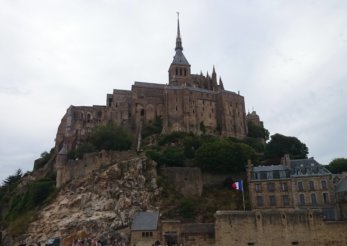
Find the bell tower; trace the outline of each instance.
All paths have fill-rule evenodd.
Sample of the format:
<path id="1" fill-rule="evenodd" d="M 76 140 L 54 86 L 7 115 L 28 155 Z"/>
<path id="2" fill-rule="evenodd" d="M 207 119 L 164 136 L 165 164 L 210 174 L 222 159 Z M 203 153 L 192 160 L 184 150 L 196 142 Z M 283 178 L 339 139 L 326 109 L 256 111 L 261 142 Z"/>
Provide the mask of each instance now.
<path id="1" fill-rule="evenodd" d="M 185 85 L 188 80 L 189 80 L 191 73 L 190 69 L 190 65 L 183 53 L 182 41 L 180 32 L 179 13 L 177 12 L 178 19 L 177 22 L 177 33 L 176 40 L 175 55 L 169 69 L 169 84 L 172 85 L 180 86 Z"/>

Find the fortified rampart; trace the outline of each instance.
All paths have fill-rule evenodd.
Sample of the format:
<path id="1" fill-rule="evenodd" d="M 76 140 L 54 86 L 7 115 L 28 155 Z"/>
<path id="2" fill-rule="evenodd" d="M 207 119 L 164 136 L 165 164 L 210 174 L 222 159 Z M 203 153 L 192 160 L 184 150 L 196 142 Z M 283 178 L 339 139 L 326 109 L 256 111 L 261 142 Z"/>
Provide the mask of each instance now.
<path id="1" fill-rule="evenodd" d="M 320 212 L 312 210 L 255 210 L 251 211 L 217 211 L 215 223 L 216 245 L 220 246 L 257 245 L 263 246 L 278 245 L 313 245 L 317 246 L 322 245 L 347 245 L 347 221 L 324 221 Z"/>
<path id="2" fill-rule="evenodd" d="M 134 158 L 137 157 L 136 153 L 132 151 L 104 151 L 96 153 L 85 154 L 83 159 L 79 160 L 67 160 L 67 156 L 63 153 L 59 153 L 57 157 L 56 165 L 57 173 L 56 186 L 60 187 L 71 180 L 80 178 L 81 177 L 85 177 L 89 175 L 95 171 L 101 171 L 111 165 L 120 162 L 124 161 L 128 163 Z"/>

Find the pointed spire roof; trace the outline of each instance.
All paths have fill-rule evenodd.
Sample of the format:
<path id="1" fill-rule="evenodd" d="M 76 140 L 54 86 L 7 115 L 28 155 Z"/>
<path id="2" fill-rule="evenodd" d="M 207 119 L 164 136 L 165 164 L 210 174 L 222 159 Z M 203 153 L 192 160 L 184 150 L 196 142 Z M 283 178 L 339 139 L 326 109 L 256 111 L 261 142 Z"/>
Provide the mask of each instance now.
<path id="1" fill-rule="evenodd" d="M 212 74 L 216 74 L 215 70 L 215 66 L 213 64 L 213 69 Z"/>
<path id="2" fill-rule="evenodd" d="M 224 86 L 220 75 L 219 81 L 219 85 L 221 89 L 224 89 Z"/>
<path id="3" fill-rule="evenodd" d="M 176 45 L 175 49 L 176 53 L 173 60 L 172 64 L 185 65 L 190 65 L 186 58 L 185 57 L 182 51 L 183 51 L 182 41 L 181 36 L 180 29 L 179 16 L 179 12 L 177 12 L 178 19 L 177 20 L 177 32 L 176 41 Z"/>
<path id="4" fill-rule="evenodd" d="M 182 51 L 183 50 L 181 36 L 180 31 L 179 16 L 179 12 L 177 12 L 178 19 L 177 20 L 177 29 L 176 44 L 175 51 L 180 50 Z"/>

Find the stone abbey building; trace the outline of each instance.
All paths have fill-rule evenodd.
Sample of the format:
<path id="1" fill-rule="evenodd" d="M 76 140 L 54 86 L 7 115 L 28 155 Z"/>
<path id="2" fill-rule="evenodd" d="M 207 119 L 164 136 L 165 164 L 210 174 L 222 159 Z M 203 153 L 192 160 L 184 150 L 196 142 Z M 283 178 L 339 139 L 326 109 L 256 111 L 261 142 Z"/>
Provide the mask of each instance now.
<path id="1" fill-rule="evenodd" d="M 191 132 L 197 134 L 205 133 L 238 138 L 244 138 L 247 134 L 247 128 L 244 97 L 237 93 L 225 90 L 220 77 L 218 81 L 214 66 L 211 74 L 191 74 L 191 66 L 183 53 L 183 49 L 180 28 L 178 20 L 175 54 L 168 71 L 168 82 L 161 84 L 155 83 L 135 82 L 130 90 L 114 90 L 112 94 L 108 94 L 106 106 L 78 107 L 70 106 L 59 127 L 56 142 L 56 148 L 59 152 L 64 142 L 68 150 L 74 147 L 81 137 L 87 133 L 88 129 L 102 123 L 113 122 L 128 127 L 140 137 L 143 127 L 153 123 L 157 117 L 161 117 L 163 124 L 163 133 L 169 133 L 175 131 Z M 255 116 L 253 111 L 249 116 Z"/>

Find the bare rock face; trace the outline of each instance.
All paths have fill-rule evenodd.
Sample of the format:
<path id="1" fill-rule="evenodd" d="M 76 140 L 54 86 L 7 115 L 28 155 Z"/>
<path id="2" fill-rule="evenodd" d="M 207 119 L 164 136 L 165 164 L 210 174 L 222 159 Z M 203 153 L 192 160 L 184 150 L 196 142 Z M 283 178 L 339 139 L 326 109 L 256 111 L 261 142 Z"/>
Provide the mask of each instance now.
<path id="1" fill-rule="evenodd" d="M 103 163 L 101 169 L 96 156 L 94 159 L 96 168 L 90 172 L 85 173 L 85 176 L 78 175 L 65 184 L 60 190 L 54 201 L 49 205 L 43 208 L 39 215 L 38 220 L 30 224 L 26 238 L 27 243 L 43 242 L 48 238 L 55 237 L 59 237 L 63 240 L 63 245 L 67 245 L 82 233 L 90 238 L 103 236 L 109 233 L 113 233 L 129 226 L 136 212 L 146 210 L 157 210 L 159 205 L 159 195 L 160 191 L 156 184 L 156 163 L 143 156 L 137 156 L 135 155 L 127 160 L 119 160 L 108 159 L 109 163 Z M 89 170 L 93 169 L 89 160 Z M 105 162 L 105 157 L 101 159 Z"/>

